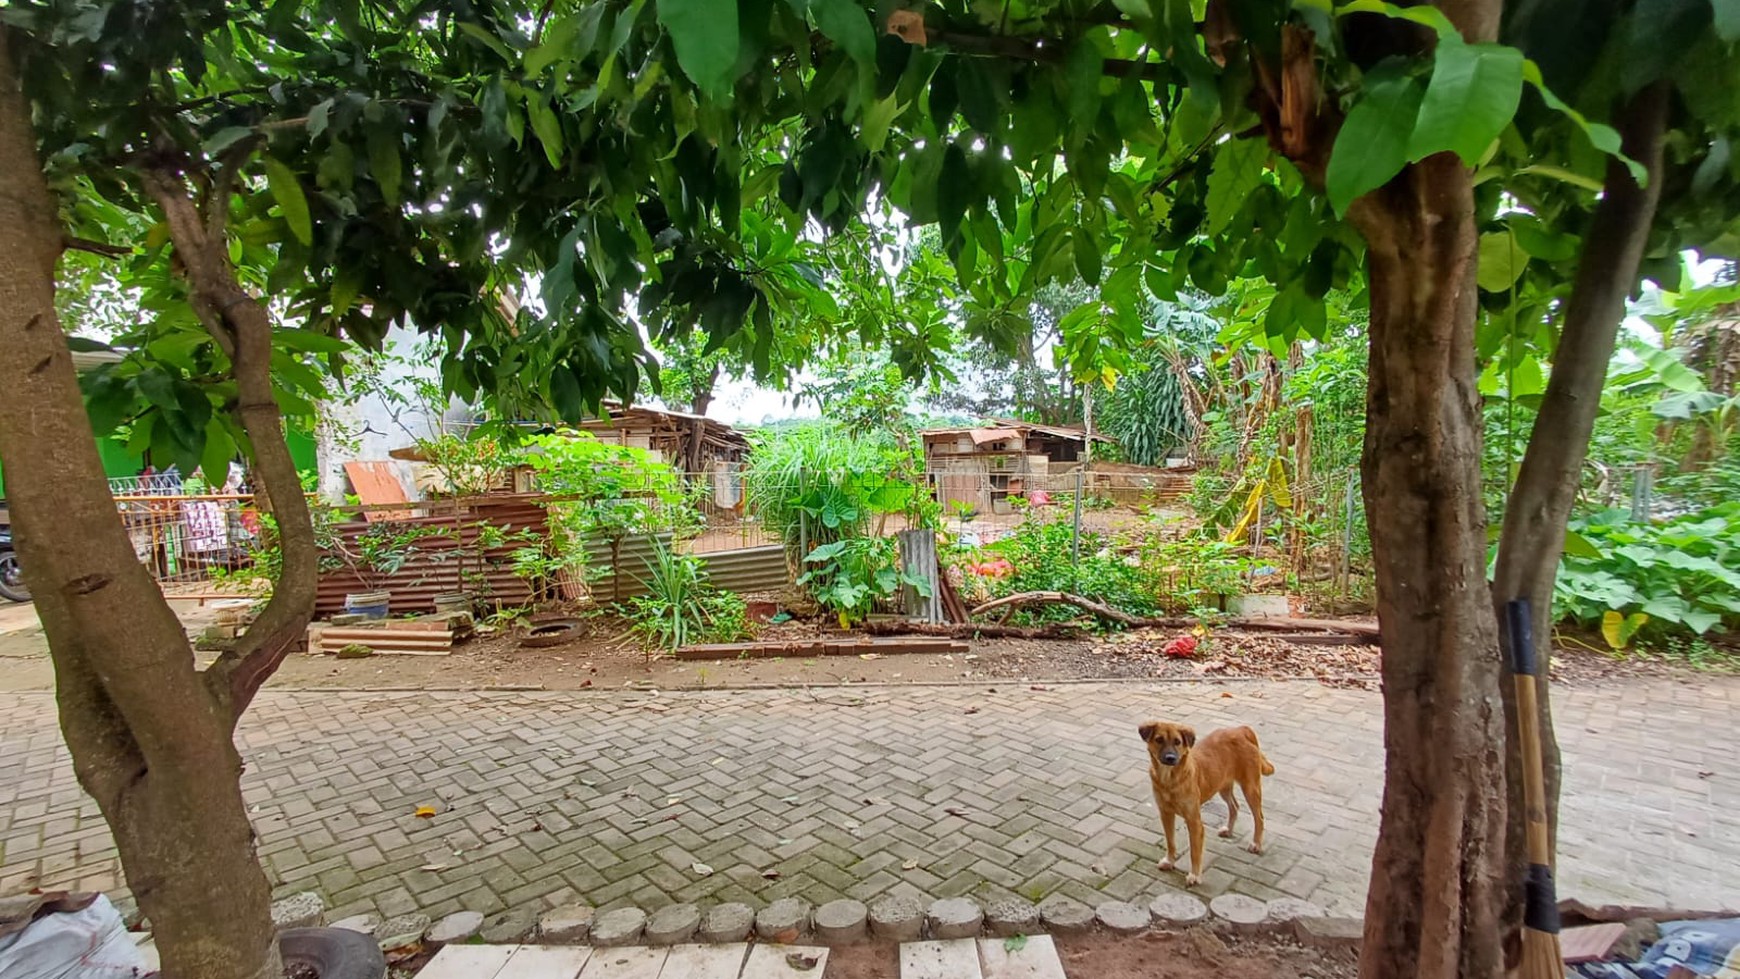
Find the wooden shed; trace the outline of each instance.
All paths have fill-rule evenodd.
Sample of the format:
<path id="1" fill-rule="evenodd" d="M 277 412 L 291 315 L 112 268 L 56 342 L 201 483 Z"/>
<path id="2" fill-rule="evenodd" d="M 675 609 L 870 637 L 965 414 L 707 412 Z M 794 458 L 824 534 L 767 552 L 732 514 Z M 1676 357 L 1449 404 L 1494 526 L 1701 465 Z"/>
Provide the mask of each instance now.
<path id="1" fill-rule="evenodd" d="M 1084 429 L 1039 424 L 1008 419 L 994 419 L 983 425 L 927 429 L 921 432 L 927 464 L 939 501 L 947 505 L 957 501 L 982 512 L 1009 512 L 1009 497 L 1024 495 L 1037 489 L 1055 490 L 1053 476 L 1072 470 L 1082 459 L 1088 442 L 1108 443 L 1112 440 L 1096 433 L 1090 436 Z"/>
<path id="2" fill-rule="evenodd" d="M 664 462 L 692 474 L 712 474 L 717 468 L 716 463 L 740 463 L 750 450 L 748 440 L 731 426 L 703 416 L 642 406 L 627 406 L 606 401 L 603 417 L 587 420 L 574 427 L 592 434 L 601 441 L 646 449 L 658 453 Z"/>

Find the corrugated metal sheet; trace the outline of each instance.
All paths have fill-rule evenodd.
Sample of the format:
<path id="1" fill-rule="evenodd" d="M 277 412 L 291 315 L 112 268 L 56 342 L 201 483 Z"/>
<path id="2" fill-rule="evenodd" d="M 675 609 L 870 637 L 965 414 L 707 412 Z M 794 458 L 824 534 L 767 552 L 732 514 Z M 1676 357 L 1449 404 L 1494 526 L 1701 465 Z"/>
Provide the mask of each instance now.
<path id="1" fill-rule="evenodd" d="M 607 539 L 588 539 L 584 546 L 589 592 L 599 602 L 613 602 L 649 593 L 643 580 L 647 575 L 649 566 L 655 564 L 657 544 L 670 547 L 671 535 L 666 533 L 657 535 L 640 535 L 624 537 L 613 542 Z"/>
<path id="2" fill-rule="evenodd" d="M 718 588 L 743 594 L 778 590 L 783 588 L 791 581 L 785 550 L 781 544 L 707 553 L 701 558 L 709 573 L 709 581 Z"/>
<path id="3" fill-rule="evenodd" d="M 623 538 L 613 552 L 610 542 L 603 540 L 587 541 L 587 569 L 597 569 L 598 576 L 592 580 L 589 590 L 597 601 L 607 603 L 649 593 L 644 580 L 649 565 L 656 562 L 654 537 L 642 536 Z M 762 546 L 710 552 L 699 555 L 709 581 L 716 588 L 741 593 L 779 590 L 790 581 L 784 548 L 780 545 Z M 670 535 L 658 535 L 659 541 L 669 547 Z"/>
<path id="4" fill-rule="evenodd" d="M 480 562 L 473 556 L 477 551 L 478 523 L 487 523 L 511 535 L 527 529 L 541 540 L 548 540 L 548 520 L 543 506 L 520 499 L 497 502 L 479 501 L 465 505 L 459 513 L 417 517 L 399 521 L 354 522 L 336 525 L 332 530 L 353 554 L 357 551 L 357 538 L 372 529 L 379 533 L 383 526 L 459 528 L 457 538 L 451 534 L 419 538 L 409 543 L 406 562 L 391 576 L 364 575 L 347 568 L 322 571 L 318 580 L 315 615 L 322 618 L 343 612 L 347 593 L 384 589 L 390 593 L 389 610 L 391 614 L 431 612 L 435 595 L 463 590 L 471 591 L 485 601 L 518 607 L 529 603 L 533 595 L 529 583 L 513 573 L 513 552 L 527 545 L 524 540 L 511 540 L 501 545 L 482 549 Z M 464 570 L 469 573 L 482 569 L 482 583 L 464 581 L 457 552 L 467 551 Z"/>

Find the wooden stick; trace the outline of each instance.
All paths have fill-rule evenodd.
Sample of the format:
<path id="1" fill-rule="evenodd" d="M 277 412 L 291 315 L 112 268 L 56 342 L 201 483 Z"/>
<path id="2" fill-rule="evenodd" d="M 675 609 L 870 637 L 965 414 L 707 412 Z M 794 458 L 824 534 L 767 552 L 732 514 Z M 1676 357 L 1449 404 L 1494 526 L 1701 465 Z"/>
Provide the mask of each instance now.
<path id="1" fill-rule="evenodd" d="M 1198 619 L 1179 617 L 1146 618 L 1131 615 L 1097 601 L 1068 593 L 1043 591 L 1018 593 L 982 604 L 971 611 L 972 616 L 977 617 L 997 609 L 1039 604 L 1069 604 L 1086 610 L 1104 619 L 1137 628 L 1192 628 L 1201 623 Z M 1379 637 L 1379 626 L 1374 623 L 1353 621 L 1284 617 L 1244 617 L 1226 620 L 1222 625 L 1239 628 L 1275 631 L 1314 630 L 1343 633 L 1370 638 L 1374 643 Z"/>

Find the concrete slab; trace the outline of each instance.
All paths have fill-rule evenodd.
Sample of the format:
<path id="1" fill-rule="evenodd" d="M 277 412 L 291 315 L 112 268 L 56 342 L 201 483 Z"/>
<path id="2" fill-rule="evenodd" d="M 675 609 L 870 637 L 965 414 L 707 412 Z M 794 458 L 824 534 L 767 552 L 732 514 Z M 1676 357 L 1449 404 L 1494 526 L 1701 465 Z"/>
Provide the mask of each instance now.
<path id="1" fill-rule="evenodd" d="M 900 946 L 900 979 L 983 979 L 978 948 L 975 939 L 957 939 L 953 940 L 906 943 Z"/>
<path id="2" fill-rule="evenodd" d="M 671 947 L 659 979 L 739 979 L 749 947 L 745 944 L 712 945 L 686 944 Z"/>
<path id="3" fill-rule="evenodd" d="M 446 947 L 436 954 L 418 974 L 422 979 L 495 979 L 520 946 L 504 945 L 456 945 Z"/>
<path id="4" fill-rule="evenodd" d="M 536 946 L 528 945 L 519 947 L 507 964 L 497 975 L 499 979 L 576 979 L 595 951 L 588 946 Z"/>
<path id="5" fill-rule="evenodd" d="M 742 979 L 817 979 L 825 972 L 829 949 L 819 947 L 757 944 L 752 947 L 741 974 Z M 794 957 L 807 966 L 802 967 L 794 961 Z"/>
<path id="6" fill-rule="evenodd" d="M 592 954 L 580 974 L 580 979 L 659 979 L 669 953 L 668 948 L 621 947 L 592 949 Z M 504 973 L 497 979 L 514 979 Z"/>
<path id="7" fill-rule="evenodd" d="M 1019 948 L 1011 948 L 1012 939 L 980 939 L 978 946 L 984 979 L 1066 979 L 1054 942 L 1049 935 L 1028 936 L 1024 943 L 1017 943 Z"/>

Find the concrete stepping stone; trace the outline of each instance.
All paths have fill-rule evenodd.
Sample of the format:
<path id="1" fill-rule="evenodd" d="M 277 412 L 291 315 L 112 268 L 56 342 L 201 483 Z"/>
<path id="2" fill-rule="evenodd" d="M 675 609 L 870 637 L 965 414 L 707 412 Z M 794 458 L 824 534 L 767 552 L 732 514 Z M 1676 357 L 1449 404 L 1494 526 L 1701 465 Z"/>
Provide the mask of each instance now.
<path id="1" fill-rule="evenodd" d="M 1001 939 L 980 939 L 978 945 L 984 979 L 1067 979 L 1053 941 L 1050 935 L 1034 935 L 1026 938 L 1024 942 Z"/>
<path id="2" fill-rule="evenodd" d="M 621 947 L 617 948 L 595 948 L 579 975 L 579 979 L 659 979 L 668 958 L 669 948 Z M 518 979 L 505 971 L 497 975 L 497 979 Z"/>
<path id="3" fill-rule="evenodd" d="M 900 979 L 983 979 L 977 942 L 973 939 L 950 940 L 907 943 L 900 946 Z"/>
<path id="4" fill-rule="evenodd" d="M 748 949 L 746 944 L 714 945 L 685 944 L 672 947 L 659 979 L 739 979 Z"/>
<path id="5" fill-rule="evenodd" d="M 829 950 L 823 947 L 757 944 L 752 946 L 741 973 L 742 979 L 819 979 L 825 973 Z"/>
<path id="6" fill-rule="evenodd" d="M 454 945 L 442 948 L 418 974 L 423 979 L 494 979 L 518 949 L 518 946 L 496 945 Z"/>
<path id="7" fill-rule="evenodd" d="M 580 974 L 595 951 L 587 946 L 519 946 L 506 965 L 497 975 L 498 979 L 573 979 Z M 599 950 L 597 954 L 609 955 L 609 950 Z"/>

